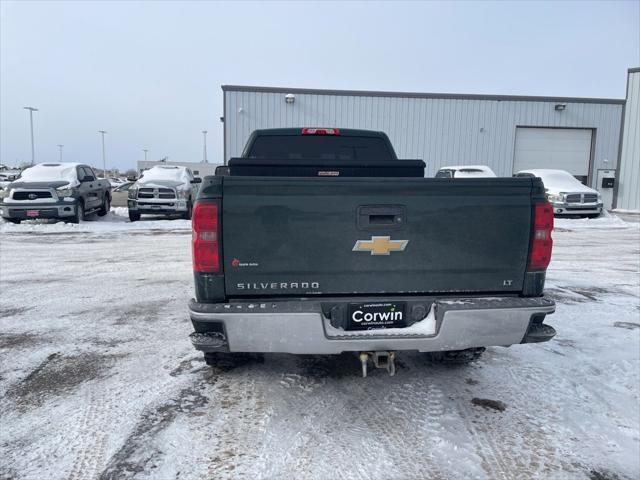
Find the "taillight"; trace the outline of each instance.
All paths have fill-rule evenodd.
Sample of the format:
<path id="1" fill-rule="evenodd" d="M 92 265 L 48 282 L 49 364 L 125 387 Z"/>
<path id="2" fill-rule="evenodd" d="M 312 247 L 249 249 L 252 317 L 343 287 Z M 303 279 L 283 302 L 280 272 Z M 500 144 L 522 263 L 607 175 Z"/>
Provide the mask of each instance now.
<path id="1" fill-rule="evenodd" d="M 219 211 L 219 207 L 218 203 L 208 202 L 197 202 L 194 207 L 192 217 L 192 243 L 193 265 L 194 271 L 205 273 L 218 273 L 220 269 L 219 234 L 220 232 Z"/>
<path id="2" fill-rule="evenodd" d="M 530 256 L 529 267 L 530 270 L 543 270 L 547 268 L 551 259 L 553 241 L 551 236 L 554 224 L 553 208 L 550 203 L 545 202 L 534 204 L 534 225 L 532 245 Z"/>
<path id="3" fill-rule="evenodd" d="M 335 128 L 302 128 L 302 135 L 340 135 L 339 129 Z"/>

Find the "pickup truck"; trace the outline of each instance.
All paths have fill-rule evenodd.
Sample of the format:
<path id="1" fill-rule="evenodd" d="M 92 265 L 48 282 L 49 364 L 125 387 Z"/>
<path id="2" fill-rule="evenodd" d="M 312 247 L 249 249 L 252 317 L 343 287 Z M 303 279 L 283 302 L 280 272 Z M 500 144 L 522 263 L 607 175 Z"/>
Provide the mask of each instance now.
<path id="1" fill-rule="evenodd" d="M 143 172 L 139 179 L 128 189 L 127 201 L 128 215 L 131 222 L 140 220 L 142 214 L 163 215 L 167 216 L 180 215 L 186 219 L 191 219 L 193 205 L 198 189 L 198 185 L 202 180 L 194 176 L 189 168 L 181 166 L 157 165 Z"/>
<path id="2" fill-rule="evenodd" d="M 435 359 L 459 363 L 475 360 L 486 347 L 548 341 L 556 331 L 543 320 L 556 309 L 554 301 L 542 294 L 552 248 L 553 211 L 545 197 L 544 186 L 539 178 L 424 178 L 424 162 L 398 159 L 385 133 L 331 128 L 257 130 L 251 135 L 241 158 L 232 159 L 223 175 L 206 177 L 194 207 L 192 245 L 196 297 L 189 302 L 189 313 L 194 329 L 191 340 L 210 366 L 247 353 L 335 354 L 357 352 L 365 377 L 370 364 L 394 374 L 396 352 L 408 350 L 428 353 Z"/>
<path id="3" fill-rule="evenodd" d="M 111 187 L 108 180 L 98 178 L 90 166 L 76 163 L 42 163 L 24 170 L 18 178 L 0 190 L 0 216 L 10 222 L 19 224 L 22 220 L 45 218 L 59 219 L 71 223 L 78 223 L 92 213 L 97 213 L 100 217 L 105 215 L 110 211 Z"/>

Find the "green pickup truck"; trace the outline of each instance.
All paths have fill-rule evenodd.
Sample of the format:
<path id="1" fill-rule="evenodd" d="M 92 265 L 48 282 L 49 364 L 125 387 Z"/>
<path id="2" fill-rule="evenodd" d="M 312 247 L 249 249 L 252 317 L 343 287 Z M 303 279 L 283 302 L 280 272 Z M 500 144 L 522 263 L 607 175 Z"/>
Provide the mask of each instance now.
<path id="1" fill-rule="evenodd" d="M 477 358 L 485 347 L 547 341 L 556 334 L 543 320 L 556 309 L 554 301 L 542 294 L 552 247 L 553 212 L 546 200 L 544 186 L 539 178 L 424 178 L 424 162 L 398 159 L 385 133 L 328 128 L 258 130 L 252 134 L 241 158 L 231 159 L 223 174 L 205 178 L 193 211 L 193 261 L 196 297 L 188 305 L 194 329 L 191 339 L 210 365 L 247 352 L 283 352 L 297 354 L 323 354 L 358 353 L 364 376 L 370 363 L 394 373 L 396 352 L 406 350 L 426 352 L 441 360 L 464 362 Z"/>

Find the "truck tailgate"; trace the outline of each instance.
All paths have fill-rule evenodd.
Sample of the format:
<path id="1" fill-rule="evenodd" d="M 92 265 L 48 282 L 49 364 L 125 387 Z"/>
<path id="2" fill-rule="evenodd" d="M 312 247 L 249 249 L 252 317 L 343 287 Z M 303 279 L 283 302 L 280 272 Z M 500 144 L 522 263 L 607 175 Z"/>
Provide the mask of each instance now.
<path id="1" fill-rule="evenodd" d="M 410 178 L 379 179 L 371 178 L 293 178 L 271 177 L 225 177 L 223 184 L 223 231 L 225 287 L 228 296 L 337 295 L 475 292 L 522 292 L 530 242 L 532 199 L 532 180 L 527 178 L 442 179 Z"/>

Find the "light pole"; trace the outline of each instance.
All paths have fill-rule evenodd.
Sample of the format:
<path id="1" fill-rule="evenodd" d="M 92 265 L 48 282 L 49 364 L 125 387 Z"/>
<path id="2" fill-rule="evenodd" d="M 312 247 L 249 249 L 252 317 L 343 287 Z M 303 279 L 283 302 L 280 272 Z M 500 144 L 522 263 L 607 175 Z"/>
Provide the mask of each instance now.
<path id="1" fill-rule="evenodd" d="M 33 112 L 39 110 L 36 108 L 26 106 L 28 107 L 23 107 L 24 109 L 29 111 L 30 120 L 30 124 L 31 146 L 31 163 L 32 167 L 34 165 L 35 157 L 34 140 L 33 119 Z"/>
<path id="2" fill-rule="evenodd" d="M 59 148 L 59 153 L 60 161 L 62 164 L 63 158 L 63 144 L 59 144 L 57 145 Z"/>
<path id="3" fill-rule="evenodd" d="M 105 147 L 105 143 L 104 136 L 107 132 L 103 130 L 100 130 L 97 132 L 101 134 L 102 145 L 102 149 L 103 169 L 103 178 L 107 178 L 106 175 L 106 160 Z"/>
<path id="4" fill-rule="evenodd" d="M 203 163 L 208 163 L 207 158 L 207 150 L 206 139 L 207 131 L 205 130 L 202 131 L 203 135 Z"/>
<path id="5" fill-rule="evenodd" d="M 148 149 L 144 149 L 142 150 L 144 153 L 144 160 L 146 163 L 147 159 L 147 155 Z"/>

